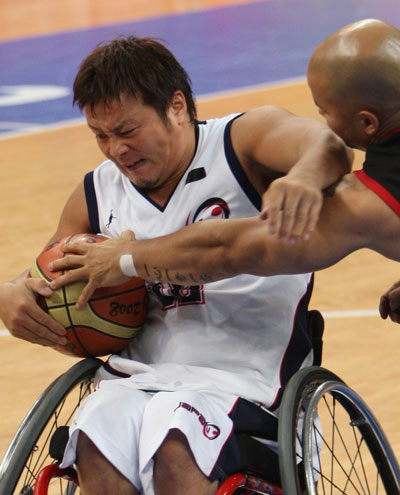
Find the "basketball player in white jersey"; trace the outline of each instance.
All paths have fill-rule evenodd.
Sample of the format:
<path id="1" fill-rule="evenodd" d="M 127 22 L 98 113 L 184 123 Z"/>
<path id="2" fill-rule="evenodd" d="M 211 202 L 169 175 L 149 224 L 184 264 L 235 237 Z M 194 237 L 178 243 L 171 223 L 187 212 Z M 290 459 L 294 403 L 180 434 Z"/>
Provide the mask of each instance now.
<path id="1" fill-rule="evenodd" d="M 362 169 L 345 176 L 338 185 L 334 196 L 325 198 L 319 221 L 310 240 L 299 239 L 295 245 L 281 242 L 271 235 L 260 217 L 230 220 L 226 222 L 212 221 L 187 227 L 173 236 L 162 239 L 132 243 L 132 234 L 127 233 L 123 239 L 112 240 L 107 247 L 107 259 L 98 249 L 88 253 L 80 251 L 82 263 L 75 255 L 74 266 L 85 265 L 63 280 L 58 280 L 55 287 L 72 280 L 82 278 L 90 282 L 80 301 L 82 306 L 97 285 L 117 283 L 126 279 L 120 267 L 120 254 L 132 254 L 137 272 L 142 276 L 179 283 L 183 277 L 215 281 L 241 273 L 257 275 L 270 275 L 305 272 L 330 266 L 357 249 L 370 248 L 393 260 L 400 261 L 399 241 L 400 233 L 400 31 L 393 26 L 378 20 L 368 19 L 348 25 L 328 37 L 313 53 L 308 68 L 308 82 L 317 106 L 330 127 L 350 146 L 366 151 L 366 159 Z M 381 316 L 400 323 L 400 283 L 396 282 L 382 297 L 380 303 Z M 102 282 L 98 277 L 93 260 L 101 267 Z"/>
<path id="2" fill-rule="evenodd" d="M 223 479 L 238 469 L 240 458 L 236 432 L 243 429 L 276 448 L 276 417 L 282 390 L 290 376 L 299 368 L 312 362 L 312 349 L 307 334 L 307 308 L 312 288 L 312 274 L 264 278 L 241 274 L 231 280 L 205 284 L 189 277 L 177 284 L 148 281 L 149 305 L 147 320 L 140 335 L 119 355 L 112 356 L 100 371 L 98 389 L 84 402 L 73 422 L 63 465 L 77 464 L 82 491 L 87 495 L 102 493 L 134 494 L 138 492 L 212 494 Z M 266 107 L 203 122 L 196 121 L 196 111 L 187 74 L 169 51 L 155 40 L 132 37 L 113 41 L 97 48 L 84 60 L 74 83 L 74 102 L 85 111 L 87 122 L 107 160 L 86 176 L 67 201 L 58 228 L 51 241 L 80 232 L 100 232 L 114 237 L 129 229 L 142 239 L 150 239 L 213 218 L 228 219 L 268 214 L 273 221 L 281 207 L 287 214 L 281 225 L 275 225 L 276 235 L 309 237 L 320 211 L 321 191 L 350 169 L 351 157 L 344 144 L 321 122 L 296 117 L 280 108 Z M 46 345 L 63 346 L 63 330 L 36 306 L 34 293 L 49 294 L 50 289 L 37 280 L 19 278 L 0 287 L 0 316 L 15 336 Z M 258 421 L 265 431 L 253 430 Z"/>

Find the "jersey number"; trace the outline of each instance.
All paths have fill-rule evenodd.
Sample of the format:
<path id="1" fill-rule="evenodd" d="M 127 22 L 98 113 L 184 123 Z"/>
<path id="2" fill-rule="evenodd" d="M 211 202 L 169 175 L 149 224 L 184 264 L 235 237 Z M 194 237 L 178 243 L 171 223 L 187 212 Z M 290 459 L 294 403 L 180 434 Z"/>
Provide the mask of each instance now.
<path id="1" fill-rule="evenodd" d="M 152 287 L 152 289 L 161 301 L 163 305 L 163 309 L 166 310 L 179 306 L 195 304 L 204 304 L 204 292 L 203 285 L 197 286 L 183 286 L 166 283 L 159 283 Z"/>

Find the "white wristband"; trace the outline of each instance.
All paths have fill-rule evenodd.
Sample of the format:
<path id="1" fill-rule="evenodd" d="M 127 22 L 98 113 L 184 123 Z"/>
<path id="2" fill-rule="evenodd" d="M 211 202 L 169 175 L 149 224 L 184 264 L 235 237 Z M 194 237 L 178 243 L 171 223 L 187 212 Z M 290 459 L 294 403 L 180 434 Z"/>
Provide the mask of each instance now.
<path id="1" fill-rule="evenodd" d="M 138 276 L 136 269 L 134 264 L 133 255 L 129 254 L 124 254 L 120 256 L 120 266 L 122 271 L 125 276 L 131 277 Z"/>

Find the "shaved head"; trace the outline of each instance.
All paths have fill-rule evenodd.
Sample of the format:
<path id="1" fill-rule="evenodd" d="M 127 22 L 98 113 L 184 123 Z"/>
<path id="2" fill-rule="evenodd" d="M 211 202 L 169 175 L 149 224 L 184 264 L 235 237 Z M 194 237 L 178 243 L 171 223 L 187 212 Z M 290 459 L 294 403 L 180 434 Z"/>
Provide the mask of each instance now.
<path id="1" fill-rule="evenodd" d="M 350 111 L 357 111 L 365 109 L 375 113 L 381 118 L 385 118 L 400 110 L 400 31 L 390 24 L 374 19 L 366 19 L 346 26 L 334 33 L 318 46 L 311 57 L 308 68 L 309 81 L 317 78 L 325 80 L 329 100 L 332 104 L 346 107 Z"/>

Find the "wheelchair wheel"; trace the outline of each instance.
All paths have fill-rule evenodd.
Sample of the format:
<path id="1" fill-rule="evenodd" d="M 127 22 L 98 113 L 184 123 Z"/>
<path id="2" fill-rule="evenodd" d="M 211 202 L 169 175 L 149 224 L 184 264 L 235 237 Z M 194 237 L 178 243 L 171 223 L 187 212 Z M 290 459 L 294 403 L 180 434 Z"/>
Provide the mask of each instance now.
<path id="1" fill-rule="evenodd" d="M 96 371 L 103 362 L 99 359 L 89 358 L 78 362 L 52 383 L 47 388 L 36 401 L 22 422 L 11 443 L 0 466 L 0 495 L 32 495 L 36 477 L 43 465 L 51 463 L 48 451 L 50 438 L 57 427 L 69 424 L 72 418 L 82 401 L 92 390 L 93 377 Z M 78 493 L 70 482 L 59 479 L 49 490 L 49 495 Z"/>
<path id="2" fill-rule="evenodd" d="M 310 367 L 301 370 L 295 374 L 288 384 L 282 399 L 278 435 L 280 468 L 283 492 L 287 495 L 297 495 L 304 493 L 311 495 L 328 493 L 333 494 L 400 494 L 400 469 L 389 443 L 378 422 L 365 402 L 337 376 L 325 369 L 318 367 Z"/>

